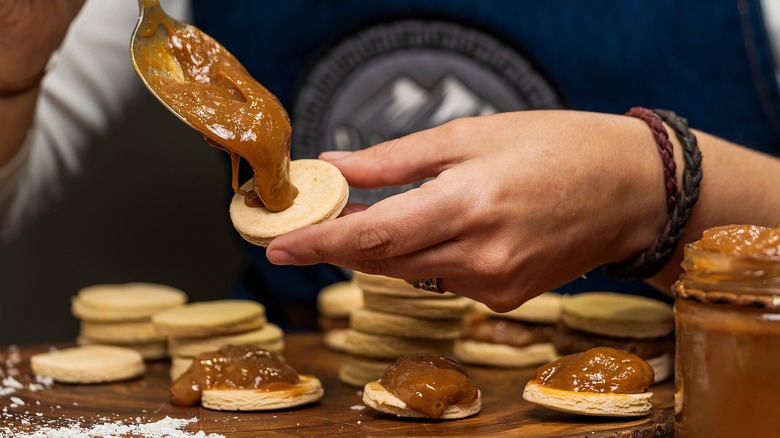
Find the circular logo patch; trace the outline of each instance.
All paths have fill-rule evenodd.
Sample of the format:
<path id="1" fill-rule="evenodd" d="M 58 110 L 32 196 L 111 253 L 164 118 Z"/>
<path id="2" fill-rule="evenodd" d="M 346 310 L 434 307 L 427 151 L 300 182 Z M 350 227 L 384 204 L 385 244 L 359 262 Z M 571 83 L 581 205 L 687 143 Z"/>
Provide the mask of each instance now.
<path id="1" fill-rule="evenodd" d="M 458 24 L 439 21 L 405 20 L 374 26 L 343 40 L 317 62 L 306 78 L 297 96 L 292 115 L 294 125 L 291 152 L 294 158 L 313 158 L 325 150 L 357 150 L 394 138 L 439 125 L 456 118 L 519 110 L 562 108 L 562 103 L 550 85 L 517 51 L 483 32 Z M 351 189 L 350 202 L 371 203 L 418 185 L 370 190 Z"/>

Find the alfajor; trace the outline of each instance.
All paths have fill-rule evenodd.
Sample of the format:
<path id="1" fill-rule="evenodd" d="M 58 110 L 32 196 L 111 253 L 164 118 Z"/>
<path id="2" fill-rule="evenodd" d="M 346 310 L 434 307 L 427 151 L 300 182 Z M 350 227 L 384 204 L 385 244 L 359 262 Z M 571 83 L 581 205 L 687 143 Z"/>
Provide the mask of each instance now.
<path id="1" fill-rule="evenodd" d="M 467 318 L 467 329 L 462 338 L 456 342 L 453 354 L 459 360 L 466 363 L 500 367 L 515 368 L 534 366 L 552 361 L 557 357 L 557 352 L 551 341 L 555 328 L 560 316 L 562 298 L 560 294 L 549 292 L 532 299 L 512 311 L 501 313 L 494 312 L 482 303 L 475 303 Z"/>
<path id="2" fill-rule="evenodd" d="M 608 292 L 591 292 L 564 297 L 561 309 L 561 322 L 552 338 L 553 343 L 560 354 L 570 354 L 584 351 L 599 346 L 606 346 L 627 351 L 640 357 L 650 363 L 655 371 L 655 381 L 659 382 L 671 377 L 673 366 L 672 354 L 674 347 L 674 317 L 671 305 L 651 298 Z"/>
<path id="3" fill-rule="evenodd" d="M 193 406 L 199 404 L 208 409 L 234 411 L 250 411 L 284 409 L 314 402 L 320 399 L 324 393 L 320 381 L 314 376 L 299 374 L 279 356 L 255 346 L 240 346 L 226 345 L 216 351 L 198 354 L 185 372 L 174 381 L 170 389 L 171 401 L 174 406 Z"/>
<path id="4" fill-rule="evenodd" d="M 523 394 L 524 399 L 535 404 L 554 410 L 582 415 L 626 417 L 647 415 L 652 408 L 651 398 L 653 394 L 646 389 L 654 382 L 653 368 L 641 358 L 628 352 L 607 347 L 597 347 L 587 351 L 564 356 L 538 369 L 534 378 L 526 384 Z"/>
<path id="5" fill-rule="evenodd" d="M 291 231 L 309 225 L 320 223 L 337 217 L 347 202 L 349 191 L 347 181 L 336 167 L 325 161 L 313 159 L 292 160 L 290 167 L 290 179 L 299 192 L 289 208 L 276 212 L 260 207 L 246 206 L 244 194 L 235 193 L 229 208 L 230 217 L 235 228 L 243 238 L 253 244 L 266 247 L 274 238 Z M 253 190 L 253 184 L 251 179 L 240 187 L 243 193 Z"/>
<path id="6" fill-rule="evenodd" d="M 384 371 L 381 379 L 367 383 L 363 391 L 363 400 L 366 405 L 378 411 L 400 417 L 442 419 L 455 419 L 467 417 L 478 413 L 481 408 L 481 396 L 476 383 L 469 379 L 467 370 L 453 358 L 430 354 L 404 356 L 392 362 Z"/>

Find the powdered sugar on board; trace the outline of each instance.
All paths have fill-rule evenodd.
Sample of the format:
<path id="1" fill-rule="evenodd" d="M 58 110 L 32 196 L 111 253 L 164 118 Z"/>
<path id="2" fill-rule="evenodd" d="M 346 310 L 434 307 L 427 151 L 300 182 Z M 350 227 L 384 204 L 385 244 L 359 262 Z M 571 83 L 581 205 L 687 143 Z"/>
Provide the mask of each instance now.
<path id="1" fill-rule="evenodd" d="M 125 423 L 121 421 L 108 422 L 101 424 L 96 424 L 89 427 L 84 427 L 75 420 L 70 420 L 71 424 L 55 428 L 47 427 L 39 427 L 35 432 L 23 433 L 5 428 L 0 428 L 0 432 L 5 436 L 19 438 L 83 438 L 128 436 L 150 438 L 178 438 L 182 437 L 225 438 L 222 434 L 207 434 L 202 431 L 193 433 L 181 430 L 189 424 L 197 422 L 197 418 L 183 419 L 178 419 L 167 417 L 158 421 L 149 423 L 136 423 L 138 422 Z"/>
<path id="2" fill-rule="evenodd" d="M 172 418 L 168 416 L 156 421 L 140 416 L 123 419 L 118 416 L 91 418 L 64 418 L 57 413 L 64 408 L 60 405 L 45 405 L 37 398 L 37 393 L 51 389 L 54 384 L 53 379 L 31 375 L 29 371 L 28 363 L 23 360 L 18 347 L 11 345 L 4 351 L 0 351 L 0 420 L 4 423 L 0 427 L 0 437 L 29 438 L 81 438 L 130 436 L 134 437 L 165 438 L 195 437 L 204 438 L 224 438 L 223 434 L 208 434 L 202 431 L 192 432 L 184 430 L 187 426 L 198 422 L 198 418 Z M 71 402 L 72 406 L 77 406 L 77 402 Z"/>

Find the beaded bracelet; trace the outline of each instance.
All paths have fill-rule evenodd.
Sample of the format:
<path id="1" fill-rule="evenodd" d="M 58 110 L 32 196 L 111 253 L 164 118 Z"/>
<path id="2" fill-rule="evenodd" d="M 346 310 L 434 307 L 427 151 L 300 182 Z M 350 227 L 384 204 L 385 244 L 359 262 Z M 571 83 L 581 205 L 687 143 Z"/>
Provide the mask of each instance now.
<path id="1" fill-rule="evenodd" d="M 20 95 L 32 90 L 39 86 L 44 76 L 46 75 L 47 69 L 45 69 L 34 76 L 22 81 L 11 83 L 0 80 L 0 98 L 9 97 Z"/>
<path id="2" fill-rule="evenodd" d="M 642 118 L 652 129 L 664 163 L 664 176 L 667 195 L 668 218 L 660 234 L 646 250 L 625 262 L 610 264 L 603 267 L 604 272 L 615 277 L 629 279 L 646 279 L 658 273 L 669 261 L 673 255 L 682 236 L 686 222 L 690 217 L 694 205 L 698 199 L 699 185 L 702 178 L 701 155 L 695 135 L 690 131 L 687 120 L 671 111 L 658 109 L 651 111 L 644 108 L 632 108 L 626 115 Z M 685 167 L 683 173 L 683 192 L 678 197 L 675 173 L 676 167 L 668 162 L 674 162 L 671 144 L 661 119 L 674 129 L 677 137 L 682 144 Z"/>

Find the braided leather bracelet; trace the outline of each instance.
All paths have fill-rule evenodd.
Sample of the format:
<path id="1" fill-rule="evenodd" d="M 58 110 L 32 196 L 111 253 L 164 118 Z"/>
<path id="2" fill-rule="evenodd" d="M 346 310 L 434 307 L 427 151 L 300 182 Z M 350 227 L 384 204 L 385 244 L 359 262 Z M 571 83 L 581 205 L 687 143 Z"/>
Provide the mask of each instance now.
<path id="1" fill-rule="evenodd" d="M 660 271 L 669 261 L 673 255 L 682 236 L 686 222 L 690 217 L 692 209 L 698 198 L 699 185 L 702 178 L 701 155 L 695 135 L 690 131 L 687 120 L 671 111 L 657 109 L 653 111 L 643 108 L 632 108 L 626 115 L 642 118 L 652 129 L 664 163 L 664 176 L 667 195 L 668 218 L 660 234 L 646 250 L 634 257 L 624 262 L 606 265 L 603 268 L 604 272 L 615 277 L 629 279 L 642 279 L 651 277 Z M 661 119 L 674 129 L 677 137 L 682 144 L 685 167 L 683 174 L 683 193 L 678 197 L 675 173 L 676 166 L 669 165 L 669 161 L 674 162 L 673 151 Z"/>
<path id="2" fill-rule="evenodd" d="M 47 74 L 47 69 L 45 69 L 32 77 L 22 81 L 11 83 L 0 80 L 0 98 L 9 97 L 20 95 L 32 90 L 39 86 L 43 78 Z"/>

